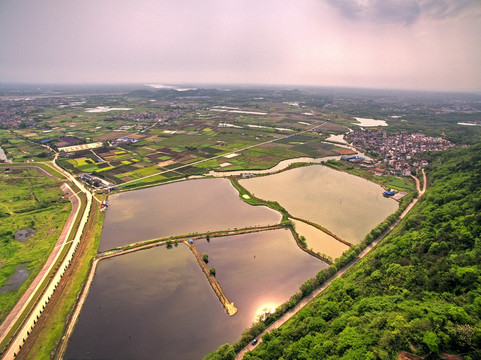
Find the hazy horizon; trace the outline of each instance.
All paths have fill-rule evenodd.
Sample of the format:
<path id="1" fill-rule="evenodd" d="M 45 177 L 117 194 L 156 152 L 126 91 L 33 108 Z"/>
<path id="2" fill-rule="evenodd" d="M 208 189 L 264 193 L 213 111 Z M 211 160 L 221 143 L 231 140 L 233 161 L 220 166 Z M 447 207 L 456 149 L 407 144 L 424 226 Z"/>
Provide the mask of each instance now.
<path id="1" fill-rule="evenodd" d="M 432 91 L 477 92 L 481 90 L 481 2 L 474 0 L 352 0 L 307 0 L 267 1 L 237 0 L 226 2 L 220 0 L 163 2 L 151 0 L 116 2 L 112 0 L 86 1 L 73 3 L 56 0 L 33 2 L 25 0 L 3 0 L 0 7 L 0 82 L 26 84 L 83 84 L 88 85 L 193 84 L 239 86 L 329 87 Z"/>

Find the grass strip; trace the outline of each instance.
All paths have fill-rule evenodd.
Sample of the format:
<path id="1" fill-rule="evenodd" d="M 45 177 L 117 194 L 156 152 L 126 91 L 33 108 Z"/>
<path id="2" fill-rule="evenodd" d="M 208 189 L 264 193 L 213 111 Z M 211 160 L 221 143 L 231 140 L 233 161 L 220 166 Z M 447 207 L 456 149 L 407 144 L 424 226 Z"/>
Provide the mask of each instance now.
<path id="1" fill-rule="evenodd" d="M 281 213 L 282 215 L 282 219 L 281 223 L 289 222 L 289 217 L 291 217 L 287 210 L 280 205 L 277 201 L 268 201 L 260 199 L 254 196 L 247 190 L 241 186 L 236 178 L 231 177 L 230 179 L 231 183 L 234 187 L 239 193 L 240 198 L 247 203 L 254 206 L 266 206 L 272 209 Z"/>
<path id="2" fill-rule="evenodd" d="M 68 318 L 70 317 L 90 271 L 92 260 L 96 255 L 102 229 L 103 219 L 106 214 L 96 210 L 94 222 L 95 222 L 93 230 L 87 238 L 83 239 L 86 243 L 86 247 L 80 255 L 79 265 L 73 269 L 72 278 L 75 280 L 68 284 L 63 293 L 61 298 L 56 302 L 53 312 L 56 315 L 48 318 L 41 332 L 35 342 L 29 354 L 32 358 L 47 359 L 58 356 L 57 352 L 60 341 L 63 336 L 68 324 Z"/>
<path id="3" fill-rule="evenodd" d="M 6 349 L 11 339 L 21 327 L 27 317 L 36 304 L 39 298 L 40 298 L 47 287 L 51 279 L 59 268 L 73 243 L 69 243 L 63 247 L 56 262 L 36 292 L 32 299 L 17 320 L 2 342 L 0 343 L 1 355 Z M 80 199 L 80 204 L 79 211 L 74 221 L 72 229 L 69 236 L 66 240 L 67 243 L 74 238 L 86 206 L 86 200 L 85 195 L 82 193 L 78 195 Z M 71 187 L 73 191 L 79 190 L 76 186 L 72 184 Z"/>

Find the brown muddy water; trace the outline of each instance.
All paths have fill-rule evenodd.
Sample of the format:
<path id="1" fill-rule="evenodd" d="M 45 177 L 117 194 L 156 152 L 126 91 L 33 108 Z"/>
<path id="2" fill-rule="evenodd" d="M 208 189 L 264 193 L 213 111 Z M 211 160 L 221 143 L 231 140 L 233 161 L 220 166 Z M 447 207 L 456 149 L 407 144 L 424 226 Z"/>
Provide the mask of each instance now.
<path id="1" fill-rule="evenodd" d="M 383 197 L 383 190 L 381 186 L 356 176 L 341 172 L 321 165 L 310 166 L 292 169 L 281 173 L 260 177 L 240 180 L 240 184 L 257 197 L 267 200 L 277 201 L 293 216 L 308 220 L 323 226 L 350 243 L 359 244 L 368 233 L 388 216 L 397 210 L 398 204 L 395 200 Z"/>
<path id="2" fill-rule="evenodd" d="M 110 197 L 100 242 L 99 251 L 104 251 L 115 247 L 122 246 L 141 241 L 169 236 L 239 228 L 257 225 L 261 226 L 279 223 L 281 219 L 280 214 L 264 206 L 250 206 L 240 199 L 238 193 L 227 179 L 202 179 L 180 182 L 152 188 L 139 190 L 117 194 Z"/>
<path id="3" fill-rule="evenodd" d="M 164 359 L 200 359 L 224 343 L 236 341 L 244 330 L 263 309 L 275 306 L 285 301 L 296 291 L 302 283 L 327 265 L 299 250 L 288 230 L 278 230 L 265 232 L 210 239 L 209 243 L 205 240 L 194 242 L 201 253 L 207 253 L 210 259 L 208 266 L 216 268 L 216 276 L 230 301 L 234 302 L 239 311 L 235 316 L 229 317 L 213 291 L 190 250 L 183 244 L 168 250 L 163 246 L 101 261 L 88 296 L 68 346 L 65 358 Z"/>
<path id="4" fill-rule="evenodd" d="M 343 252 L 349 249 L 349 246 L 348 246 L 322 231 L 312 226 L 301 221 L 295 220 L 290 220 L 294 223 L 296 231 L 300 236 L 304 236 L 306 239 L 307 247 L 315 252 L 318 252 L 325 255 L 330 256 L 334 260 L 342 255 Z"/>

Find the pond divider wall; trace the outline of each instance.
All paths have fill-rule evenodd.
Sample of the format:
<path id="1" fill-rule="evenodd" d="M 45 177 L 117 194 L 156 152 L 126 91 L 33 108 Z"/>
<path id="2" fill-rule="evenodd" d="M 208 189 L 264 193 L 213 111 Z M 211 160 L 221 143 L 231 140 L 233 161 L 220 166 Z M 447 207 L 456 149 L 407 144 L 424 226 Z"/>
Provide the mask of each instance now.
<path id="1" fill-rule="evenodd" d="M 293 216 L 289 216 L 293 219 L 303 222 L 316 228 L 330 236 L 342 243 L 350 247 L 353 247 L 353 244 L 343 239 L 324 227 L 311 221 Z"/>
<path id="2" fill-rule="evenodd" d="M 224 307 L 227 313 L 231 316 L 235 315 L 238 311 L 233 302 L 230 302 L 227 297 L 214 275 L 210 274 L 210 271 L 204 261 L 202 256 L 193 243 L 191 243 L 184 241 L 185 244 L 189 246 L 190 250 L 192 251 L 211 286 Z"/>

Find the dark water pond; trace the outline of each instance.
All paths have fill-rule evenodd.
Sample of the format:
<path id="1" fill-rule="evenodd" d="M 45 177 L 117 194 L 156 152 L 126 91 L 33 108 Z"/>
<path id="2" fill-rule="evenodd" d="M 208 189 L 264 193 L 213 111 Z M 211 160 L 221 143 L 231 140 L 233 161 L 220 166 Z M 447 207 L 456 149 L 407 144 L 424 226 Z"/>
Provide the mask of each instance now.
<path id="1" fill-rule="evenodd" d="M 103 251 L 119 246 L 150 239 L 208 231 L 224 230 L 259 225 L 269 225 L 278 223 L 281 218 L 280 214 L 264 206 L 251 206 L 242 201 L 229 181 L 225 179 L 203 179 L 175 183 L 157 187 L 118 194 L 110 197 L 109 208 L 106 214 L 99 251 Z"/>
<path id="2" fill-rule="evenodd" d="M 69 343 L 65 358 L 156 359 L 200 359 L 224 343 L 236 341 L 246 327 L 250 326 L 257 314 L 264 308 L 277 305 L 285 301 L 299 288 L 300 284 L 327 265 L 298 249 L 287 230 L 272 231 L 221 238 L 212 238 L 208 244 L 205 240 L 195 242 L 201 252 L 209 253 L 209 265 L 216 268 L 219 282 L 239 310 L 235 316 L 229 317 L 215 295 L 190 250 L 183 244 L 168 250 L 163 246 L 109 259 L 100 262 L 90 292 Z"/>
<path id="3" fill-rule="evenodd" d="M 19 289 L 22 284 L 27 280 L 31 272 L 28 268 L 27 270 L 28 264 L 21 264 L 14 267 L 14 272 L 6 281 L 0 289 L 0 294 L 2 294 Z"/>

